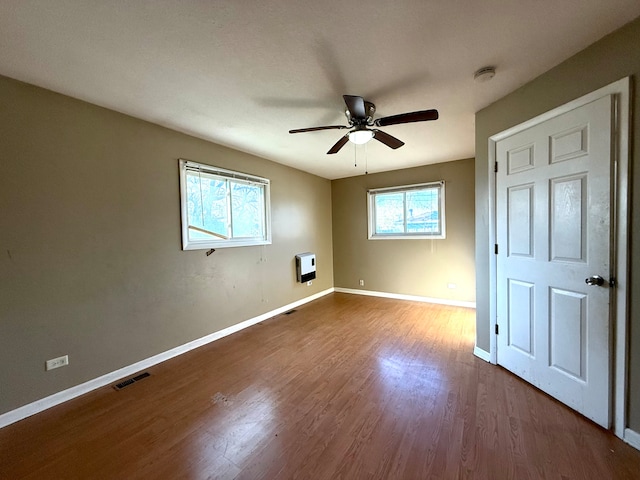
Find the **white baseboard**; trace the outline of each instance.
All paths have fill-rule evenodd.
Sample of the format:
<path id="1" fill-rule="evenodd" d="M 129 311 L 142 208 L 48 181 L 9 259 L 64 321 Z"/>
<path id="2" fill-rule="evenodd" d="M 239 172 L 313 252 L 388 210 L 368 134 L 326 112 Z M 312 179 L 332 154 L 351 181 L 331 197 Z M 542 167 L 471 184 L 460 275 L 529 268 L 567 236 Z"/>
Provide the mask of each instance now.
<path id="1" fill-rule="evenodd" d="M 396 299 L 407 300 L 429 303 L 439 304 L 471 308 L 476 308 L 476 303 L 472 302 L 443 299 L 427 297 L 411 295 L 390 293 L 365 290 L 343 288 L 339 287 L 335 287 L 335 292 L 344 293 L 363 295 Z"/>
<path id="2" fill-rule="evenodd" d="M 118 380 L 187 352 L 251 326 L 333 292 L 333 287 L 271 311 L 200 338 L 104 375 L 36 401 L 0 415 L 0 428 L 4 427 L 52 407 L 104 386 L 111 384 Z"/>
<path id="3" fill-rule="evenodd" d="M 629 428 L 625 428 L 623 440 L 630 445 L 635 448 L 640 450 L 640 433 L 637 432 Z"/>
<path id="4" fill-rule="evenodd" d="M 489 363 L 491 362 L 491 357 L 490 353 L 476 346 L 475 346 L 473 351 L 474 355 L 483 360 Z"/>

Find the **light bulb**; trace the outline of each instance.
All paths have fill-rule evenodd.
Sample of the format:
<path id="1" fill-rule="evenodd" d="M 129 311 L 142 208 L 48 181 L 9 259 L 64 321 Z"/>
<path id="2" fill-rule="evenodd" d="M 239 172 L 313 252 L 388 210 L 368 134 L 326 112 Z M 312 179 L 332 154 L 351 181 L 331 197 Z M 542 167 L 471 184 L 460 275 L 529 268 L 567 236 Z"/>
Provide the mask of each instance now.
<path id="1" fill-rule="evenodd" d="M 352 143 L 357 144 L 365 144 L 373 138 L 374 132 L 366 129 L 356 130 L 349 133 L 349 139 Z"/>

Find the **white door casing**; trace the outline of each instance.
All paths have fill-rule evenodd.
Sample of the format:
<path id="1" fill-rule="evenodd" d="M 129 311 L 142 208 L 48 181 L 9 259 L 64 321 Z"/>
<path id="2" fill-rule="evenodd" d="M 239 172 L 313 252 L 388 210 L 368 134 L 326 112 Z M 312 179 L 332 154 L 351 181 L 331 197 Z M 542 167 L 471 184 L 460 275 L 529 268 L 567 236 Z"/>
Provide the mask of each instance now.
<path id="1" fill-rule="evenodd" d="M 496 158 L 499 167 L 496 178 L 497 276 L 497 322 L 500 328 L 497 347 L 498 363 L 606 428 L 610 427 L 610 287 L 610 178 L 613 154 L 612 131 L 613 96 L 608 95 L 498 141 L 496 145 Z M 585 279 L 596 275 L 605 278 L 603 285 L 586 285 Z"/>

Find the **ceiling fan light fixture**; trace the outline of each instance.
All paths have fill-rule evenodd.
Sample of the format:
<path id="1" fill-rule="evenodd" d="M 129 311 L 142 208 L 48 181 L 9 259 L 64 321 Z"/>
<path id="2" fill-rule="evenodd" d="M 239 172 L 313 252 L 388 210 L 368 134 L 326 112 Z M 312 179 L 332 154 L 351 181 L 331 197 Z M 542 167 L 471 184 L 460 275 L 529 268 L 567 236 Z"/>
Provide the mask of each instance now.
<path id="1" fill-rule="evenodd" d="M 374 132 L 366 129 L 356 130 L 349 133 L 349 139 L 352 143 L 357 144 L 364 144 L 371 140 L 374 136 Z"/>

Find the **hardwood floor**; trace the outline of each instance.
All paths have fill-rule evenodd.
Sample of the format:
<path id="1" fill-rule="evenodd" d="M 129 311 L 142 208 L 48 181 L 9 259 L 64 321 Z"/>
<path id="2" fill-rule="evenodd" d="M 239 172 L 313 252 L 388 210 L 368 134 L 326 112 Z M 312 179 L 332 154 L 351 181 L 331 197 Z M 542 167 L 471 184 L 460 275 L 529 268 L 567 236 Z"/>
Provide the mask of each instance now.
<path id="1" fill-rule="evenodd" d="M 490 365 L 472 355 L 476 312 L 467 309 L 336 293 L 149 369 L 151 376 L 119 391 L 105 387 L 0 430 L 0 479 L 285 479 L 292 478 L 317 479 L 636 479 L 640 478 L 640 452 L 499 367 Z"/>

